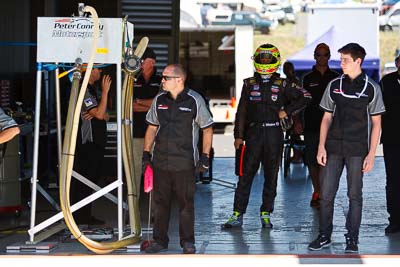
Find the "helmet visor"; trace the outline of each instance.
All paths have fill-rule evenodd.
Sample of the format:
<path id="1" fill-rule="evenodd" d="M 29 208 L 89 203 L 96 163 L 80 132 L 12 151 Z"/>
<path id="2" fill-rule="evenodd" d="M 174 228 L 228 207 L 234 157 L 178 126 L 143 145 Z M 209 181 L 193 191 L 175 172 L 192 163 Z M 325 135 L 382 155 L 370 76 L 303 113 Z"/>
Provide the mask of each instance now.
<path id="1" fill-rule="evenodd" d="M 276 58 L 268 51 L 262 51 L 254 58 L 255 62 L 261 64 L 269 64 L 274 63 L 276 62 Z"/>

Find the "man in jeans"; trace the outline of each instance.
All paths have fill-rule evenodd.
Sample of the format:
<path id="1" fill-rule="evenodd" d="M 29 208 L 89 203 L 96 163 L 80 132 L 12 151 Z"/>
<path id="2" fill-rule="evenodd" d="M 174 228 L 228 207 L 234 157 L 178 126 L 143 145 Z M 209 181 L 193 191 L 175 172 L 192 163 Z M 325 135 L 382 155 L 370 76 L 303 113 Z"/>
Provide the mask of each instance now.
<path id="1" fill-rule="evenodd" d="M 361 68 L 366 53 L 363 47 L 356 43 L 349 43 L 337 51 L 341 54 L 341 67 L 344 74 L 329 83 L 319 106 L 325 111 L 321 122 L 320 137 L 317 156 L 318 163 L 322 166 L 320 179 L 321 185 L 319 228 L 319 236 L 309 244 L 308 249 L 317 250 L 331 246 L 331 236 L 333 228 L 333 221 L 334 201 L 339 185 L 340 178 L 344 167 L 346 165 L 349 203 L 349 208 L 346 218 L 346 253 L 358 253 L 358 238 L 362 212 L 362 196 L 363 174 L 373 169 L 376 149 L 378 144 L 381 127 L 381 114 L 385 112 L 381 91 L 379 86 L 364 73 Z"/>

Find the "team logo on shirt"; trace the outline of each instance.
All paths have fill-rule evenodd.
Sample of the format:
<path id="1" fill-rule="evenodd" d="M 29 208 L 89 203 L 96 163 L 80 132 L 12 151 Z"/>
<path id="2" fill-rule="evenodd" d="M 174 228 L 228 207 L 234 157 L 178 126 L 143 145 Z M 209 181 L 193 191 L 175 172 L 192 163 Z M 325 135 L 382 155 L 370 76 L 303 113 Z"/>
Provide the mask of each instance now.
<path id="1" fill-rule="evenodd" d="M 276 102 L 275 101 L 277 100 L 278 96 L 277 94 L 272 94 L 271 97 L 272 101 Z"/>
<path id="2" fill-rule="evenodd" d="M 253 90 L 259 90 L 260 89 L 258 84 L 254 84 L 256 85 L 253 85 Z"/>
<path id="3" fill-rule="evenodd" d="M 190 112 L 193 111 L 189 108 L 183 107 L 179 107 L 179 110 L 186 112 Z"/>
<path id="4" fill-rule="evenodd" d="M 260 96 L 261 94 L 261 92 L 257 91 L 251 91 L 250 94 L 252 96 Z"/>
<path id="5" fill-rule="evenodd" d="M 157 108 L 158 109 L 163 110 L 167 110 L 168 108 L 168 106 L 163 104 L 159 104 Z"/>
<path id="6" fill-rule="evenodd" d="M 278 93 L 280 91 L 279 88 L 280 87 L 276 87 L 272 86 L 271 89 L 272 92 L 274 93 Z"/>
<path id="7" fill-rule="evenodd" d="M 88 107 L 92 105 L 93 105 L 92 99 L 88 98 L 84 100 L 85 106 Z"/>

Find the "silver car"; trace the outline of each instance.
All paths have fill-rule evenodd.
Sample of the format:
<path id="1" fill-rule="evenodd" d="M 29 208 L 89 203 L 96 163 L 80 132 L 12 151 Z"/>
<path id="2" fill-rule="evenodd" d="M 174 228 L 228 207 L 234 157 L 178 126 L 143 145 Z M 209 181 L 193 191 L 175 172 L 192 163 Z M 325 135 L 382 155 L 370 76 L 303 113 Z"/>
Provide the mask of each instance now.
<path id="1" fill-rule="evenodd" d="M 387 30 L 393 30 L 394 27 L 399 27 L 400 25 L 400 3 L 397 3 L 387 12 L 383 15 L 381 15 L 379 16 L 379 20 L 380 30 L 384 31 Z"/>

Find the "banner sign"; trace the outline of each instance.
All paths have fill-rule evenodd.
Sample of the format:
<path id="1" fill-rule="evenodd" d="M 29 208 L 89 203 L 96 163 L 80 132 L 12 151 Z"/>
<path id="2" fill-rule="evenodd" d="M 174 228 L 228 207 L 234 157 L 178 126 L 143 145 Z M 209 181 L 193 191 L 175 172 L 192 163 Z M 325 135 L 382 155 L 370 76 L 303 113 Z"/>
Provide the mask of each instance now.
<path id="1" fill-rule="evenodd" d="M 80 17 L 70 17 L 66 18 L 52 17 L 38 17 L 37 48 L 37 62 L 47 62 L 74 63 L 77 58 L 81 58 L 85 64 L 88 62 L 92 48 L 93 34 L 93 28 L 94 24 L 92 18 Z M 122 60 L 123 19 L 119 18 L 99 18 L 99 37 L 96 52 L 95 63 L 121 64 Z M 129 40 L 132 44 L 133 36 L 133 24 L 128 23 Z"/>

